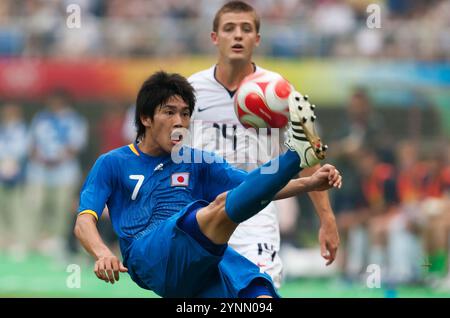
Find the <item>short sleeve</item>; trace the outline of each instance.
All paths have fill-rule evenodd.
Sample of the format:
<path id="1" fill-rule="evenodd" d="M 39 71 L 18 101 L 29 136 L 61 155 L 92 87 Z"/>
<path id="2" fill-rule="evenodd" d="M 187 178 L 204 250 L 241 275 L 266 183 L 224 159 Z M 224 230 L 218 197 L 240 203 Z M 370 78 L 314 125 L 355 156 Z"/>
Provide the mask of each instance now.
<path id="1" fill-rule="evenodd" d="M 80 199 L 78 213 L 83 214 L 88 213 L 94 215 L 98 220 L 100 217 L 112 191 L 113 179 L 113 171 L 110 159 L 107 155 L 103 155 L 97 159 L 97 160 L 87 177 L 80 194 Z"/>

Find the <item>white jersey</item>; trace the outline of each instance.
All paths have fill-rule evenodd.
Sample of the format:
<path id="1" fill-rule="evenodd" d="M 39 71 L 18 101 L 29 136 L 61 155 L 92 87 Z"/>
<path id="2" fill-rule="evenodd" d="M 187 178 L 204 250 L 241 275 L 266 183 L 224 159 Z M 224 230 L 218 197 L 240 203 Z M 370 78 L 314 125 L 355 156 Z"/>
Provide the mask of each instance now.
<path id="1" fill-rule="evenodd" d="M 234 109 L 234 93 L 229 91 L 215 79 L 215 66 L 197 73 L 188 78 L 195 90 L 197 101 L 191 120 L 191 145 L 196 148 L 214 152 L 222 156 L 231 164 L 239 168 L 249 171 L 254 169 L 278 155 L 281 150 L 280 144 L 284 136 L 284 132 L 272 133 L 266 138 L 261 138 L 265 133 L 260 131 L 259 138 L 256 132 L 245 128 L 239 121 Z M 266 271 L 274 279 L 275 285 L 279 288 L 281 277 L 281 263 L 278 256 L 280 245 L 280 237 L 276 206 L 272 201 L 267 207 L 238 226 L 229 241 L 231 246 L 258 265 L 262 271 Z M 276 76 L 281 75 L 256 67 L 256 72 L 262 71 L 272 73 Z"/>

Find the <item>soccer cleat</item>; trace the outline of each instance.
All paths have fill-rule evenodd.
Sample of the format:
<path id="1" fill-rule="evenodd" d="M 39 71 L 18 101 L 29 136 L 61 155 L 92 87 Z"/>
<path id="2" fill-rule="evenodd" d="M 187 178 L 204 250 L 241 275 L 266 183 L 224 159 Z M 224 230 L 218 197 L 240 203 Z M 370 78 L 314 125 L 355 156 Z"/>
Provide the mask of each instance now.
<path id="1" fill-rule="evenodd" d="M 288 131 L 288 138 L 286 142 L 286 146 L 299 154 L 301 161 L 300 167 L 303 168 L 313 166 L 325 158 L 325 153 L 328 147 L 322 143 L 321 138 L 317 135 L 314 124 L 317 118 L 314 113 L 315 105 L 311 105 L 307 95 L 303 96 L 299 92 L 293 91 L 288 98 L 290 117 L 290 123 Z"/>

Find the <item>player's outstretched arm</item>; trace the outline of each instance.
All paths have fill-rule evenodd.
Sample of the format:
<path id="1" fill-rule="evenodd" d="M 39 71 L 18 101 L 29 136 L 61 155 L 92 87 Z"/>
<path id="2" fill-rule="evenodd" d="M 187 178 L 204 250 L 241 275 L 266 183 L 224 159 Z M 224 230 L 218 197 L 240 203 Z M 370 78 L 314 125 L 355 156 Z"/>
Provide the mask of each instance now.
<path id="1" fill-rule="evenodd" d="M 89 214 L 78 215 L 75 226 L 74 233 L 85 249 L 96 259 L 94 271 L 98 278 L 114 285 L 114 282 L 119 280 L 119 272 L 127 272 L 127 268 L 122 263 L 111 251 L 105 244 L 101 238 L 97 228 L 95 217 Z"/>
<path id="2" fill-rule="evenodd" d="M 339 172 L 333 165 L 325 164 L 324 166 L 320 167 L 308 177 L 303 177 L 292 180 L 275 196 L 275 200 L 295 196 L 301 193 L 317 191 L 316 196 L 320 196 L 321 191 L 327 190 L 333 187 L 336 188 L 341 188 L 342 184 L 342 177 Z M 322 256 L 326 261 L 327 266 L 331 264 L 335 260 L 340 241 L 335 218 L 327 197 L 325 201 L 321 201 L 322 205 L 318 207 L 315 201 L 315 208 L 320 220 L 319 240 Z M 318 198 L 323 200 L 323 196 Z"/>
<path id="3" fill-rule="evenodd" d="M 307 193 L 313 203 L 316 212 L 320 220 L 319 241 L 321 249 L 321 254 L 323 258 L 327 260 L 326 265 L 330 265 L 334 261 L 340 242 L 339 236 L 336 223 L 336 220 L 332 209 L 327 191 L 313 191 Z M 316 171 L 321 168 L 319 164 L 318 165 L 303 169 L 300 173 L 300 177 L 307 177 L 312 175 Z"/>
<path id="4" fill-rule="evenodd" d="M 289 183 L 276 194 L 274 200 L 279 200 L 298 195 L 305 192 L 318 191 L 324 191 L 334 187 L 339 189 L 342 185 L 342 178 L 338 170 L 333 166 L 329 164 L 325 164 L 325 165 L 321 167 L 310 176 L 308 177 L 304 177 L 291 180 Z"/>
<path id="5" fill-rule="evenodd" d="M 340 240 L 337 226 L 335 218 L 333 213 L 328 213 L 330 214 L 320 215 L 320 223 L 321 223 L 319 231 L 319 240 L 321 252 L 321 256 L 327 261 L 325 266 L 327 266 L 333 263 L 336 257 L 337 251 L 340 244 Z"/>

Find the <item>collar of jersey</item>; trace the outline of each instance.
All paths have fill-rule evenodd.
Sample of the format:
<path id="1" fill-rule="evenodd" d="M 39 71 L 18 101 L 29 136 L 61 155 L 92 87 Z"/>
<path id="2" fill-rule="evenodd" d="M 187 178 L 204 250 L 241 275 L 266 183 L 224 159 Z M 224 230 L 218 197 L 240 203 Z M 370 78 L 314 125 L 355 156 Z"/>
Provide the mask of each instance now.
<path id="1" fill-rule="evenodd" d="M 230 90 L 223 84 L 217 79 L 216 74 L 217 65 L 218 64 L 214 65 L 213 74 L 213 76 L 216 82 L 222 86 L 228 93 L 230 96 L 230 98 L 233 98 L 234 94 L 236 93 L 237 89 L 232 91 Z M 253 61 L 252 63 L 253 67 L 253 73 L 255 73 L 257 69 L 256 65 Z"/>
<path id="2" fill-rule="evenodd" d="M 155 162 L 156 161 L 164 161 L 169 158 L 170 158 L 170 154 L 159 156 L 152 156 L 141 151 L 136 142 L 133 143 L 134 147 L 139 154 L 139 157 L 143 159 L 144 160 Z"/>

